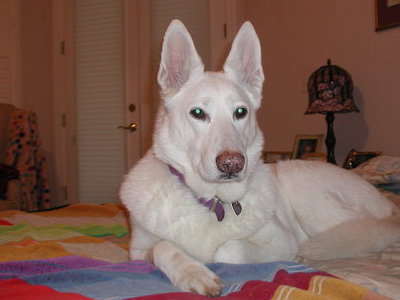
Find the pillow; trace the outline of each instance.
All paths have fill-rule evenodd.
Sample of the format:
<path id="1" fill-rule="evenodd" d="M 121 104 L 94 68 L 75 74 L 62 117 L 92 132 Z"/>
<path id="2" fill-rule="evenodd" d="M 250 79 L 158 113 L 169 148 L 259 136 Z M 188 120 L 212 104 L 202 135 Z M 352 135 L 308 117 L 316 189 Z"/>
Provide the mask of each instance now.
<path id="1" fill-rule="evenodd" d="M 381 184 L 385 184 L 400 183 L 400 157 L 396 156 L 380 155 L 365 162 L 359 166 L 351 170 L 349 170 L 357 174 L 372 184 L 376 185 Z"/>

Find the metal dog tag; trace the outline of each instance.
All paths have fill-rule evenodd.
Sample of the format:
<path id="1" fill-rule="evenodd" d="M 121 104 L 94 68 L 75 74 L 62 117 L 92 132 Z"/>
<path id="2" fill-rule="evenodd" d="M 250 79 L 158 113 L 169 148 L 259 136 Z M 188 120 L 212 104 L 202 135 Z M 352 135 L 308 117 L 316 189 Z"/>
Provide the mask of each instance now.
<path id="1" fill-rule="evenodd" d="M 234 211 L 236 215 L 239 215 L 241 213 L 242 209 L 241 205 L 239 201 L 235 202 L 234 202 L 231 204 Z"/>

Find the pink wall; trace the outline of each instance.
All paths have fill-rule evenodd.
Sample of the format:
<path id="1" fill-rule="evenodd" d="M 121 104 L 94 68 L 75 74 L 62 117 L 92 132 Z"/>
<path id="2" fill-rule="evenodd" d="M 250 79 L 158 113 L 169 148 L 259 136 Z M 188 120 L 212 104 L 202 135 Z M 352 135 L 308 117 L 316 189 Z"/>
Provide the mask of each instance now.
<path id="1" fill-rule="evenodd" d="M 341 66 L 352 75 L 355 87 L 355 101 L 362 112 L 340 115 L 336 115 L 335 125 L 337 162 L 341 163 L 347 152 L 352 148 L 368 151 L 380 150 L 387 154 L 400 154 L 399 123 L 400 99 L 400 26 L 376 33 L 374 22 L 374 1 L 356 0 L 339 1 L 316 0 L 253 0 L 243 2 L 243 17 L 253 23 L 260 37 L 263 53 L 263 62 L 266 79 L 264 90 L 264 102 L 259 114 L 259 119 L 266 138 L 265 150 L 284 151 L 292 149 L 295 134 L 309 134 L 326 133 L 326 124 L 323 115 L 304 115 L 308 100 L 306 85 L 308 78 L 313 71 L 325 64 L 328 58 L 332 58 L 332 63 Z"/>
<path id="2" fill-rule="evenodd" d="M 39 131 L 49 168 L 51 184 L 53 184 L 52 180 L 54 171 L 54 162 L 53 154 L 54 150 L 53 105 L 53 85 L 52 62 L 52 30 L 51 7 L 51 0 L 37 0 L 33 1 L 20 1 L 20 25 L 21 85 L 22 107 L 35 112 L 38 118 Z"/>

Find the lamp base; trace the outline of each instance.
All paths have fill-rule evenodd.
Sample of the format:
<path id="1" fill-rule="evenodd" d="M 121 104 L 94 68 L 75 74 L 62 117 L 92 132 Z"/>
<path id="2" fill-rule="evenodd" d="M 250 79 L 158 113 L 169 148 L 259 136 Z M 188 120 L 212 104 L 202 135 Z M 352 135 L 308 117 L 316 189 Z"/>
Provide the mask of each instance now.
<path id="1" fill-rule="evenodd" d="M 327 161 L 330 163 L 336 164 L 334 149 L 336 143 L 336 139 L 334 134 L 333 125 L 333 124 L 335 117 L 333 112 L 327 112 L 325 117 L 327 124 L 327 133 L 326 137 L 325 142 L 327 149 Z"/>

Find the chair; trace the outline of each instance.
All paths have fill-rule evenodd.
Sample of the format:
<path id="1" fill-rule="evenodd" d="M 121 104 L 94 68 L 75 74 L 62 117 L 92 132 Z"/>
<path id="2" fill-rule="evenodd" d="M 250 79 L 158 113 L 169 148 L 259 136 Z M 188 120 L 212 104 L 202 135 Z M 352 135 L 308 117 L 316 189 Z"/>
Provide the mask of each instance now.
<path id="1" fill-rule="evenodd" d="M 6 152 L 9 146 L 9 130 L 11 118 L 13 112 L 15 108 L 12 104 L 0 103 L 0 172 L 0 210 L 15 209 L 19 209 L 21 201 L 21 183 L 19 179 L 19 172 L 15 168 L 4 163 L 5 159 Z"/>

